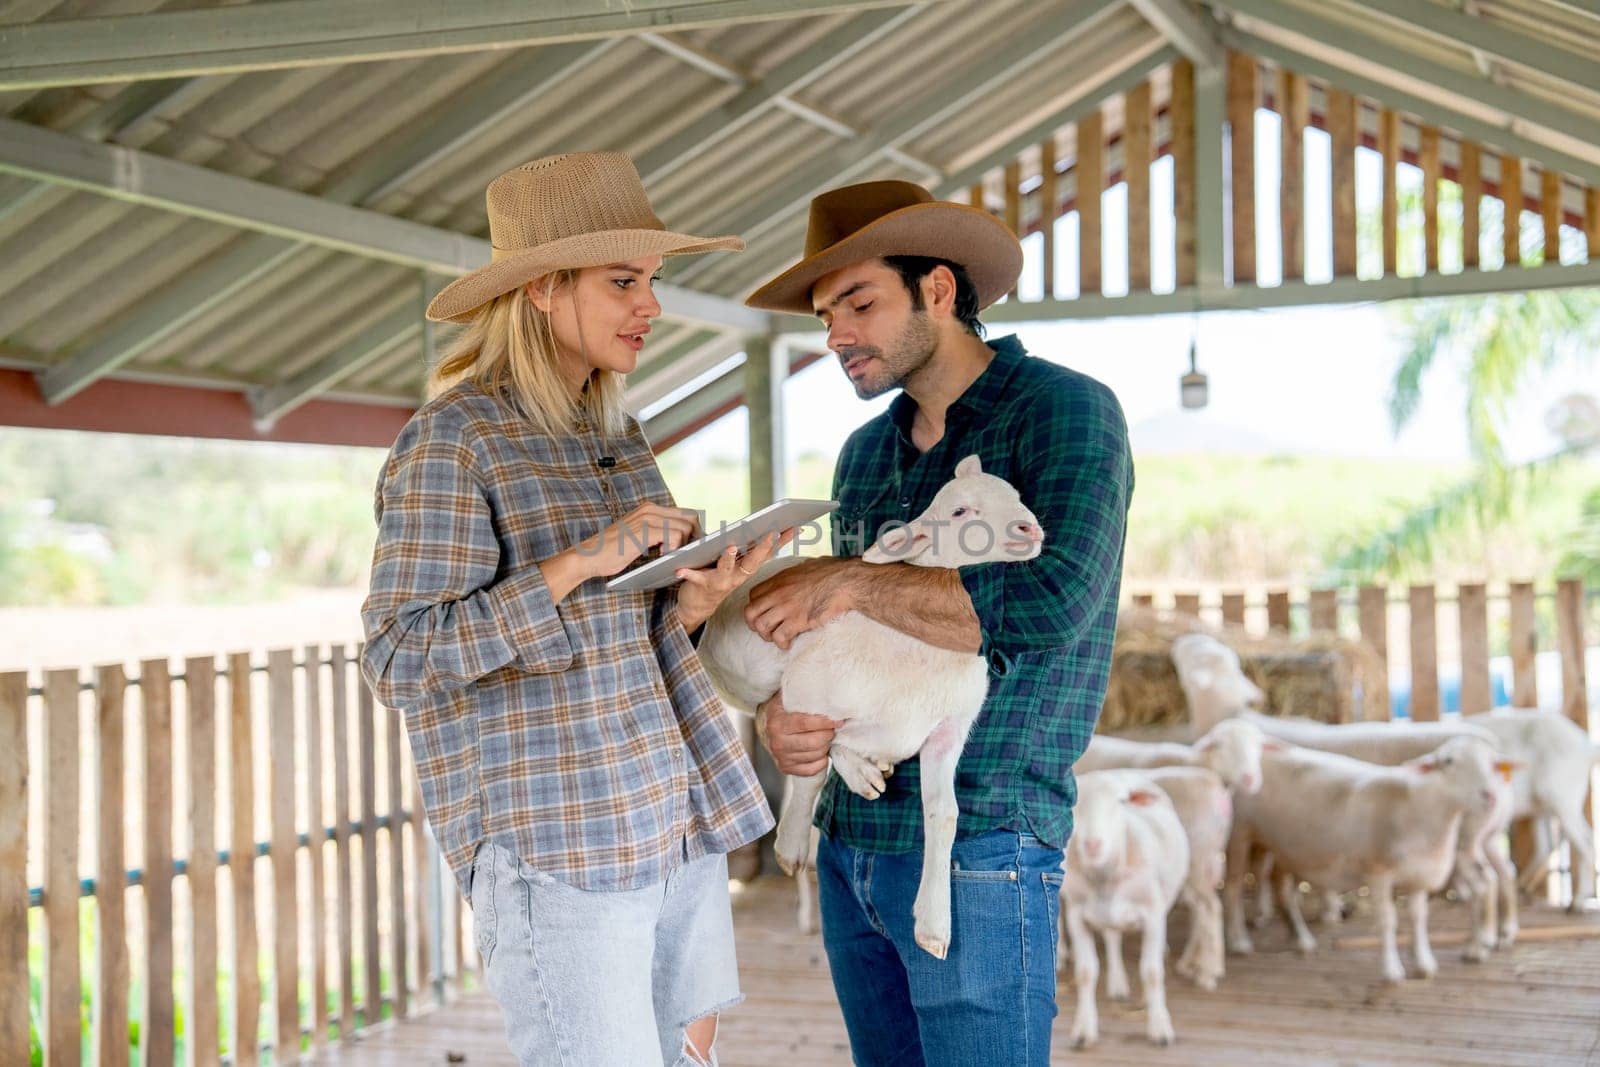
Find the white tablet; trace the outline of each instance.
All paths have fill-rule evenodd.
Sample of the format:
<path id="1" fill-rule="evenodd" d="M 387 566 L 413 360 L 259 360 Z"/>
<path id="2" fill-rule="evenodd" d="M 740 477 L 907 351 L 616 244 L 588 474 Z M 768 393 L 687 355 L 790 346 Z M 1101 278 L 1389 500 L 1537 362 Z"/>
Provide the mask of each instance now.
<path id="1" fill-rule="evenodd" d="M 837 501 L 785 498 L 685 545 L 674 551 L 650 560 L 610 580 L 606 589 L 616 591 L 644 591 L 665 587 L 679 580 L 675 574 L 680 568 L 699 569 L 712 565 L 729 545 L 737 545 L 742 553 L 770 533 L 796 527 L 831 513 L 839 506 Z"/>

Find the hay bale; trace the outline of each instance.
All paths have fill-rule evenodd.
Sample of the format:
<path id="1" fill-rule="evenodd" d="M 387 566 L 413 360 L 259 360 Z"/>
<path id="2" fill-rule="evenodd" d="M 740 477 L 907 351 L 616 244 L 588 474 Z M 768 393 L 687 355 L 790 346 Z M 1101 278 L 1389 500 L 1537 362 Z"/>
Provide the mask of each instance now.
<path id="1" fill-rule="evenodd" d="M 1101 732 L 1120 733 L 1179 726 L 1189 722 L 1189 712 L 1170 653 L 1173 642 L 1185 633 L 1206 633 L 1238 651 L 1245 674 L 1267 695 L 1267 714 L 1300 716 L 1330 722 L 1388 718 L 1388 695 L 1381 687 L 1381 662 L 1369 645 L 1322 632 L 1295 639 L 1277 633 L 1259 637 L 1235 626 L 1212 627 L 1192 617 L 1142 608 L 1129 608 L 1120 614 L 1106 699 L 1098 728 Z M 1358 686 L 1362 708 L 1356 708 Z"/>

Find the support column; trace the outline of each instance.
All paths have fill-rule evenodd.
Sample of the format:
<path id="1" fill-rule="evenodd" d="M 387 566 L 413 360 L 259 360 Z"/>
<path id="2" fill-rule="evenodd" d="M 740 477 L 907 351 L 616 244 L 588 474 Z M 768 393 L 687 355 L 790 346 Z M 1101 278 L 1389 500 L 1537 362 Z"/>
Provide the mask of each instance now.
<path id="1" fill-rule="evenodd" d="M 1197 284 L 1202 291 L 1217 291 L 1225 285 L 1227 240 L 1224 224 L 1225 197 L 1224 150 L 1222 134 L 1225 115 L 1225 82 L 1222 68 L 1194 70 L 1194 115 Z"/>

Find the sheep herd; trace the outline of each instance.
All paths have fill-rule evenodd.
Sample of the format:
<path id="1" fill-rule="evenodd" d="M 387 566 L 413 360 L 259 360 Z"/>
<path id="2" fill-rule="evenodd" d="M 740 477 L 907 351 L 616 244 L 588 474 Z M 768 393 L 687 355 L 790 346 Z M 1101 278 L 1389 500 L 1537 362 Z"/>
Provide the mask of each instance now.
<path id="1" fill-rule="evenodd" d="M 1574 906 L 1594 896 L 1594 856 L 1583 809 L 1596 750 L 1582 729 L 1563 716 L 1507 707 L 1447 723 L 1324 723 L 1259 714 L 1262 693 L 1245 677 L 1237 653 L 1209 634 L 1188 634 L 1175 641 L 1172 654 L 1190 711 L 1189 741 L 1095 737 L 1076 767 L 1079 796 L 1064 865 L 1062 969 L 1069 946 L 1077 987 L 1077 1008 L 1069 1038 L 1083 1048 L 1099 1038 L 1095 995 L 1099 969 L 1094 933 L 1106 943 L 1106 992 L 1115 999 L 1130 995 L 1119 948 L 1123 933 L 1141 931 L 1140 975 L 1147 1005 L 1147 1037 L 1162 1046 L 1176 1038 L 1163 991 L 1167 913 L 1181 901 L 1191 910 L 1190 934 L 1174 969 L 1204 989 L 1213 989 L 1225 972 L 1225 954 L 1253 951 L 1241 898 L 1247 872 L 1256 871 L 1261 919 L 1271 918 L 1273 887 L 1302 954 L 1317 944 L 1300 910 L 1299 884 L 1308 883 L 1324 894 L 1323 914 L 1337 922 L 1343 894 L 1366 888 L 1375 904 L 1383 979 L 1396 983 L 1407 975 L 1397 948 L 1396 894 L 1406 894 L 1414 974 L 1430 978 L 1438 968 L 1428 940 L 1428 896 L 1451 885 L 1472 904 L 1472 931 L 1463 958 L 1477 962 L 1517 937 L 1517 875 L 1496 842 L 1516 817 L 1554 823 L 1571 846 L 1579 880 Z M 1528 872 L 1535 879 L 1545 855 Z"/>

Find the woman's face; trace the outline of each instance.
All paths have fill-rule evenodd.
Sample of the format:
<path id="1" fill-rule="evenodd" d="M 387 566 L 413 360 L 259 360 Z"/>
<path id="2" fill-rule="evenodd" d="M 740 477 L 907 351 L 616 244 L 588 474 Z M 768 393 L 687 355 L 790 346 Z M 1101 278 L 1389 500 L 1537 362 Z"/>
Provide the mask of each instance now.
<path id="1" fill-rule="evenodd" d="M 571 284 L 546 292 L 546 279 L 538 279 L 529 284 L 529 297 L 549 317 L 554 337 L 573 388 L 581 388 L 595 369 L 627 374 L 635 369 L 652 321 L 662 313 L 652 290 L 663 259 L 657 254 L 603 267 L 585 268 L 579 271 Z"/>

